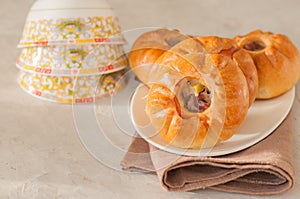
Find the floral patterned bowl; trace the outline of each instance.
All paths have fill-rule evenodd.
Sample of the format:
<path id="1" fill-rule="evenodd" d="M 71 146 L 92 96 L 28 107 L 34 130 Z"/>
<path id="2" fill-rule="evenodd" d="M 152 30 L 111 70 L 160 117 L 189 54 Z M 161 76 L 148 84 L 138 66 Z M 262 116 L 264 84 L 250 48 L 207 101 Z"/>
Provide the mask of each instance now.
<path id="1" fill-rule="evenodd" d="M 23 48 L 19 57 L 16 63 L 17 67 L 26 72 L 42 74 L 54 76 L 59 76 L 74 75 L 78 76 L 103 74 L 115 72 L 124 69 L 127 65 L 127 60 L 125 55 L 123 55 L 123 50 L 122 45 L 110 44 L 104 44 L 102 45 L 75 45 L 71 46 L 67 45 L 50 46 L 40 47 L 33 47 Z"/>
<path id="2" fill-rule="evenodd" d="M 51 76 L 21 72 L 19 78 L 18 82 L 21 87 L 28 93 L 36 97 L 49 101 L 63 103 L 73 104 L 86 103 L 90 103 L 105 96 L 113 95 L 115 93 L 119 91 L 124 87 L 126 83 L 126 79 L 122 78 L 125 71 L 124 70 L 113 73 L 100 75 L 84 76 Z"/>
<path id="3" fill-rule="evenodd" d="M 18 46 L 21 47 L 58 45 L 63 45 L 101 43 L 125 44 L 125 40 L 121 33 L 121 30 L 118 18 L 105 0 L 87 0 L 83 1 L 75 0 L 63 0 L 65 1 L 57 0 L 38 0 L 33 5 L 27 17 L 21 40 Z"/>

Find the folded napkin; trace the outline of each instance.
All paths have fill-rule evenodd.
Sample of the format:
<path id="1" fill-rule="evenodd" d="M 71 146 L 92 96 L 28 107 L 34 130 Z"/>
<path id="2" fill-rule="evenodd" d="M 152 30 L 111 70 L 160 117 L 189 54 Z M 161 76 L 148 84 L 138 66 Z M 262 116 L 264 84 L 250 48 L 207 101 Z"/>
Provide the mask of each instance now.
<path id="1" fill-rule="evenodd" d="M 253 146 L 241 151 L 226 155 L 214 157 L 195 157 L 181 156 L 160 150 L 149 144 L 144 140 L 138 136 L 134 137 L 127 153 L 121 163 L 123 169 L 129 171 L 135 171 L 156 173 L 163 187 L 170 191 L 188 191 L 207 188 L 230 192 L 261 195 L 272 194 L 277 194 L 285 191 L 293 187 L 295 174 L 294 170 L 292 152 L 292 114 L 290 113 L 285 120 L 273 133 L 263 140 Z"/>

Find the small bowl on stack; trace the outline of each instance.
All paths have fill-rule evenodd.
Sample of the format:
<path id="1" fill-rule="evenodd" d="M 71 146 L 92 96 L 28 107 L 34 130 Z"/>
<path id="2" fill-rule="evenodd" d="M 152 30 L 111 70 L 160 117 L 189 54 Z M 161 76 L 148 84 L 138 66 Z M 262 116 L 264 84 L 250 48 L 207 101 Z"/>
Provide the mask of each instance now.
<path id="1" fill-rule="evenodd" d="M 88 0 L 84 1 L 76 0 L 57 0 L 53 1 L 43 0 L 37 0 L 31 9 L 27 17 L 22 37 L 18 47 L 23 49 L 15 65 L 21 70 L 19 80 L 20 86 L 28 93 L 45 100 L 63 103 L 80 103 L 91 102 L 105 95 L 115 93 L 115 87 L 121 88 L 125 81 L 119 81 L 126 69 L 127 61 L 123 51 L 123 46 L 126 42 L 122 35 L 117 16 L 113 12 L 111 8 L 105 0 Z"/>

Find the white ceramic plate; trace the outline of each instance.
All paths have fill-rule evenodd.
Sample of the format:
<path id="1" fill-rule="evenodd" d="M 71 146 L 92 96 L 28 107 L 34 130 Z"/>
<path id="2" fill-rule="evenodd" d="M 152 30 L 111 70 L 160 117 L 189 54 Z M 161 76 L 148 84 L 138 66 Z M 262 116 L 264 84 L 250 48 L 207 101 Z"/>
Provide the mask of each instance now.
<path id="1" fill-rule="evenodd" d="M 154 128 L 151 124 L 145 112 L 146 99 L 149 89 L 144 85 L 140 85 L 136 90 L 132 98 L 130 108 L 132 121 L 139 135 L 147 141 L 156 147 L 171 153 L 190 156 L 216 156 L 223 155 L 239 151 L 249 147 L 255 144 L 263 139 L 273 132 L 278 127 L 288 114 L 292 106 L 295 94 L 295 87 L 283 95 L 269 100 L 256 100 L 249 110 L 246 118 L 240 128 L 231 138 L 212 147 L 199 150 L 185 149 L 178 148 L 170 145 L 163 140 L 159 134 L 157 134 Z"/>

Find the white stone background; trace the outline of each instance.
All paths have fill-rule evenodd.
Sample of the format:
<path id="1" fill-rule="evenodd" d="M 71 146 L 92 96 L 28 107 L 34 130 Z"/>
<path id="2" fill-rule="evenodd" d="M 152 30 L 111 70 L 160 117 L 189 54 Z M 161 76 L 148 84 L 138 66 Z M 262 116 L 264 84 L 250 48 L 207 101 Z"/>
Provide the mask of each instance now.
<path id="1" fill-rule="evenodd" d="M 204 198 L 295 198 L 300 195 L 300 157 L 300 95 L 299 84 L 296 93 L 294 120 L 294 155 L 297 178 L 295 188 L 281 195 L 261 197 L 227 193 L 209 190 L 184 193 L 169 193 L 162 189 L 156 176 L 139 174 L 133 175 L 114 171 L 95 160 L 83 147 L 78 137 L 74 126 L 71 106 L 59 105 L 38 100 L 24 93 L 18 86 L 16 81 L 18 70 L 13 66 L 20 51 L 16 47 L 21 35 L 25 19 L 33 0 L 0 0 L 0 76 L 0 198 L 151 198 Z M 300 2 L 296 0 L 250 0 L 129 0 L 108 0 L 118 16 L 123 30 L 129 30 L 135 28 L 157 26 L 175 28 L 187 34 L 200 35 L 215 35 L 231 37 L 237 34 L 244 34 L 252 30 L 257 29 L 287 34 L 299 48 L 300 46 Z"/>

